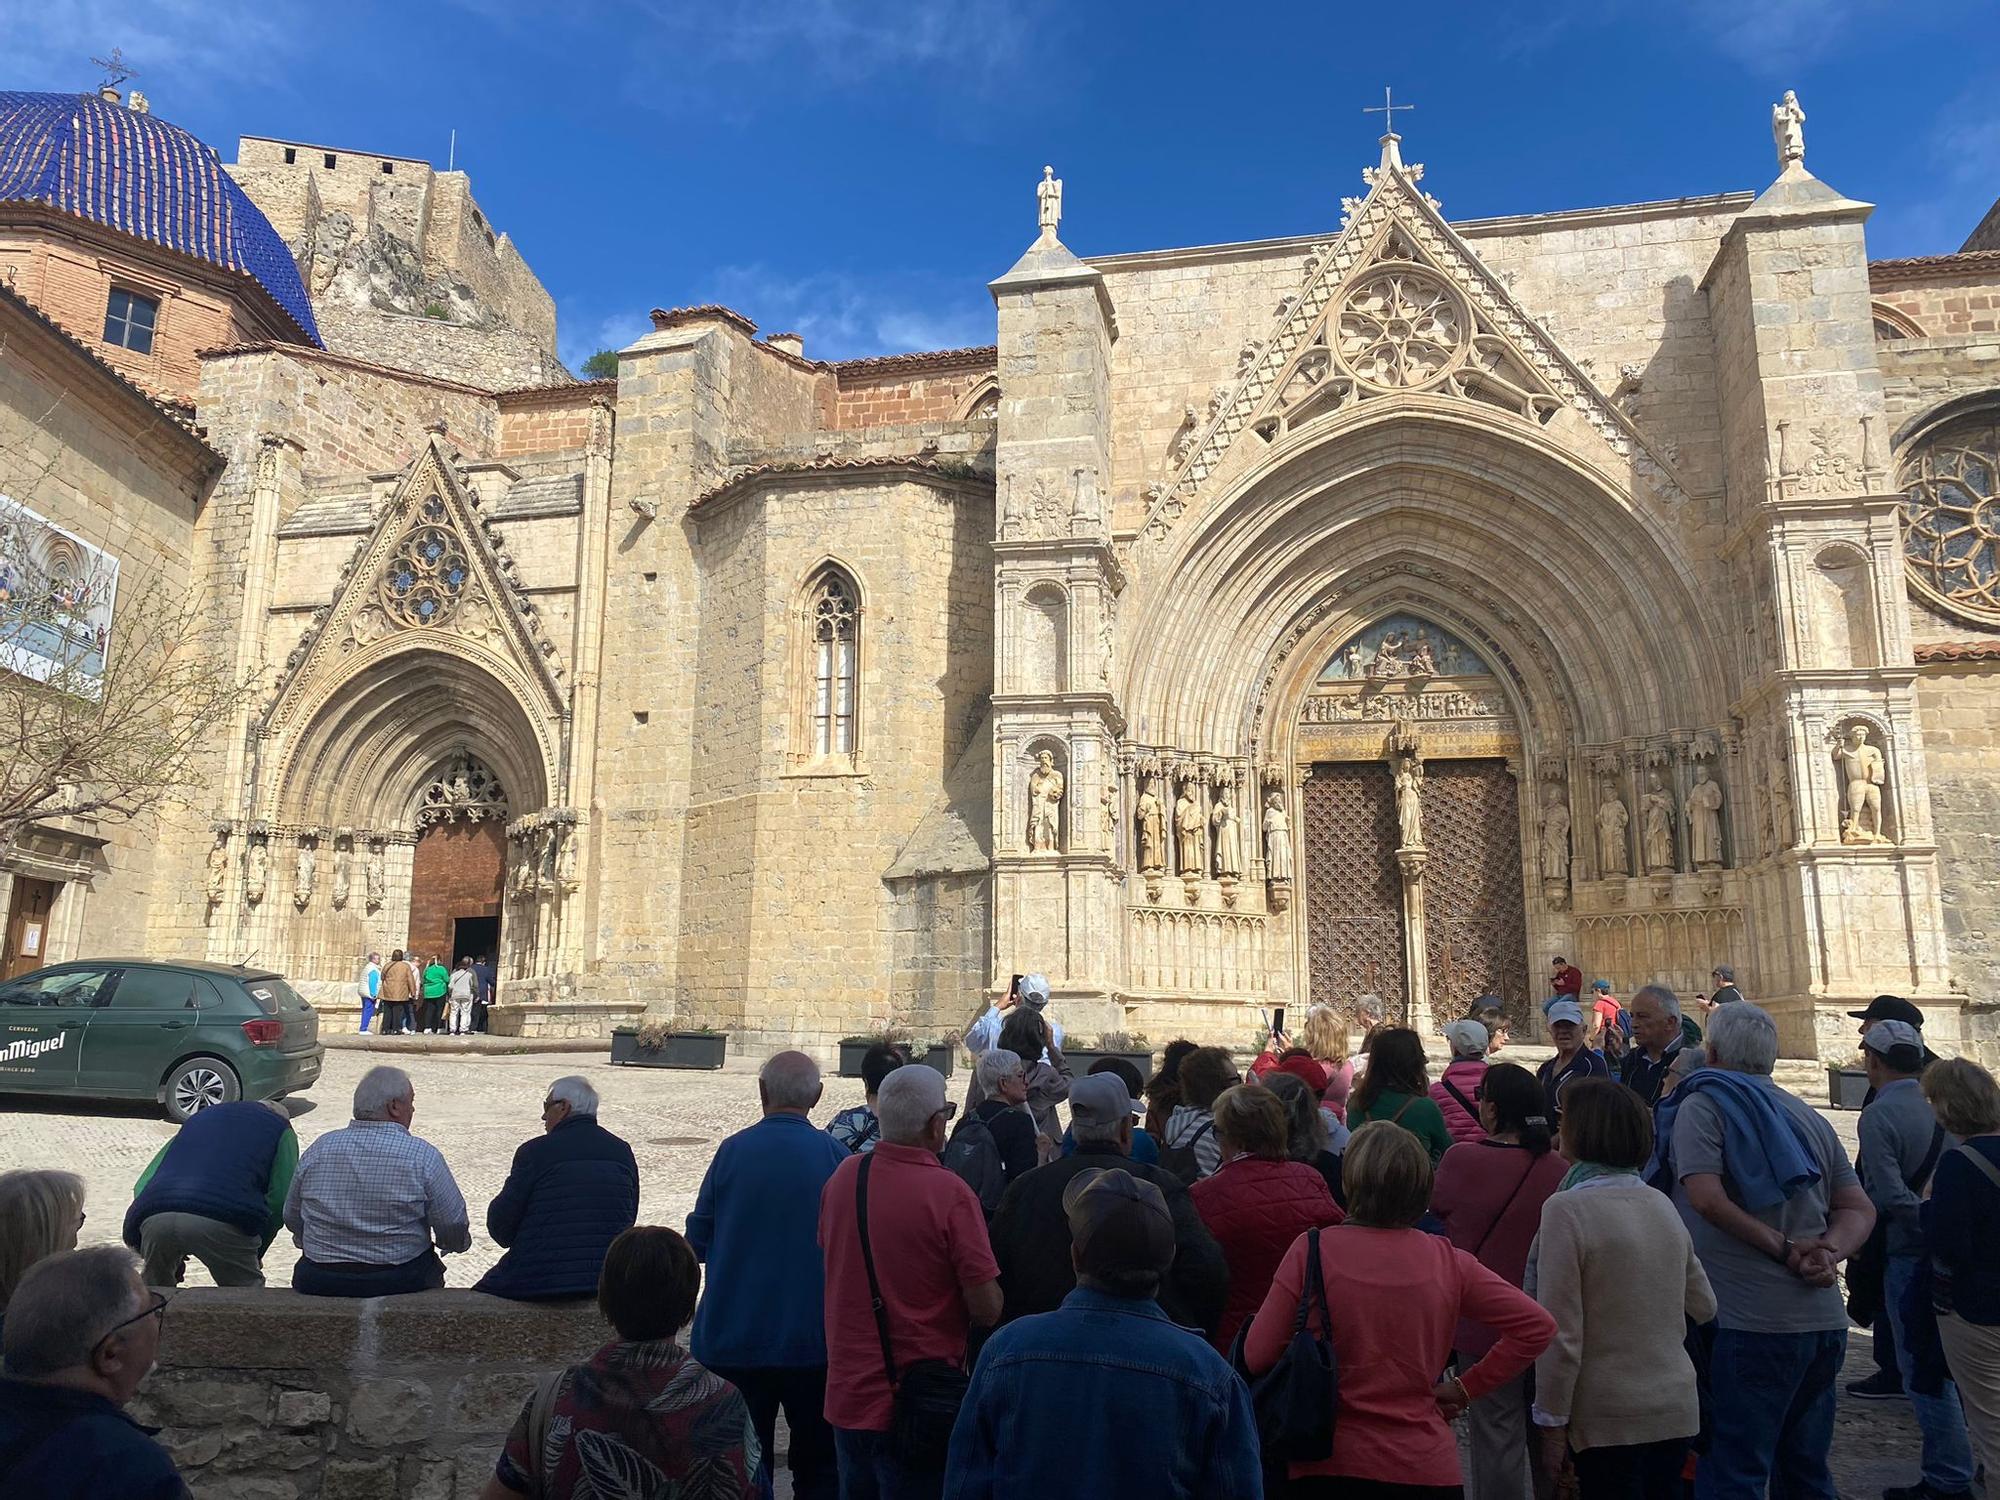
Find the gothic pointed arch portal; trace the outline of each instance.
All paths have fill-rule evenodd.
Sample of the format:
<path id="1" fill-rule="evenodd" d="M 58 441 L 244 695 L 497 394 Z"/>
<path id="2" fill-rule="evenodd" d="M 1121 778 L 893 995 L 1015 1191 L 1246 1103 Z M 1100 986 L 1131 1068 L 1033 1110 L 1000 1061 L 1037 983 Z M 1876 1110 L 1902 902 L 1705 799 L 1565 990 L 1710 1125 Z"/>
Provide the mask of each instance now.
<path id="1" fill-rule="evenodd" d="M 391 638 L 355 653 L 339 672 L 299 702 L 298 730 L 267 735 L 261 749 L 259 787 L 246 838 L 275 876 L 260 899 L 248 904 L 243 942 L 314 993 L 351 982 L 364 955 L 402 948 L 451 958 L 461 952 L 493 954 L 503 978 L 525 978 L 549 971 L 560 958 L 564 900 L 575 888 L 574 818 L 550 803 L 561 784 L 556 735 L 537 713 L 532 686 L 506 659 L 454 636 L 428 632 Z"/>

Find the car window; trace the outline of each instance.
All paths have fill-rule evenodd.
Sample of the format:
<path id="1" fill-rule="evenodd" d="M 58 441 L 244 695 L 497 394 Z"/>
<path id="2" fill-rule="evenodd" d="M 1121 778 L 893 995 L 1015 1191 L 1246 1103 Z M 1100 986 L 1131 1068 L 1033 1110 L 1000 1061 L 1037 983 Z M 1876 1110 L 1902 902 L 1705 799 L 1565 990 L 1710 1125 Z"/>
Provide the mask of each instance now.
<path id="1" fill-rule="evenodd" d="M 91 1006 L 101 994 L 108 996 L 113 986 L 114 971 L 100 968 L 85 968 L 35 972 L 17 979 L 0 988 L 0 1005 L 79 1008 Z"/>
<path id="2" fill-rule="evenodd" d="M 186 1009 L 194 990 L 193 976 L 183 971 L 134 967 L 125 971 L 115 993 L 115 1002 L 120 1009 Z"/>

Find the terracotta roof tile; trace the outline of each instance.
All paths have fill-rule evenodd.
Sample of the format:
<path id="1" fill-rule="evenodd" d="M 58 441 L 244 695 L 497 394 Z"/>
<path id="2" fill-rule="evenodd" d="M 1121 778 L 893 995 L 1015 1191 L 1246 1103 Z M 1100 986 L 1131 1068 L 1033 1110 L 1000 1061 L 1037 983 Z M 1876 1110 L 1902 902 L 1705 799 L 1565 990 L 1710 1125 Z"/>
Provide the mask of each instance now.
<path id="1" fill-rule="evenodd" d="M 906 353 L 843 361 L 829 362 L 829 367 L 841 375 L 873 375 L 997 364 L 997 345 L 987 345 L 953 349 Z"/>
<path id="2" fill-rule="evenodd" d="M 2000 277 L 2000 250 L 1950 253 L 1941 255 L 1870 261 L 1868 268 L 1872 281 L 1896 281 L 1919 280 L 1941 275 L 1990 273 Z"/>
<path id="3" fill-rule="evenodd" d="M 721 483 L 699 494 L 687 509 L 690 515 L 738 492 L 758 480 L 776 476 L 810 476 L 899 471 L 964 482 L 991 482 L 991 477 L 960 463 L 916 456 L 883 456 L 854 458 L 822 457 L 808 461 L 763 463 L 744 468 Z"/>
<path id="4" fill-rule="evenodd" d="M 753 321 L 733 309 L 717 304 L 705 304 L 675 309 L 652 308 L 649 315 L 655 330 L 663 330 L 689 323 L 707 321 L 723 321 L 739 327 L 748 338 L 755 335 L 757 327 Z"/>
<path id="5" fill-rule="evenodd" d="M 1919 663 L 1996 660 L 2000 662 L 2000 639 L 1986 640 L 1922 642 L 1914 646 L 1914 659 Z"/>

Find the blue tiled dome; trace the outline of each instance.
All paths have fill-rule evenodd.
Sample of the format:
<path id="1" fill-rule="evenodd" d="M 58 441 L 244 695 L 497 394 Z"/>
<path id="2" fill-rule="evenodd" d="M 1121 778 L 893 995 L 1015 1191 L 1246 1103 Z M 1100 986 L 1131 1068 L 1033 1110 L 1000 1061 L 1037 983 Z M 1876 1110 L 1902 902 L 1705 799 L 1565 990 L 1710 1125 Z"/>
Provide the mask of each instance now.
<path id="1" fill-rule="evenodd" d="M 37 202 L 253 278 L 316 345 L 320 342 L 312 310 L 291 254 L 268 220 L 230 176 L 212 148 L 177 126 L 90 94 L 0 91 L 0 202 Z"/>

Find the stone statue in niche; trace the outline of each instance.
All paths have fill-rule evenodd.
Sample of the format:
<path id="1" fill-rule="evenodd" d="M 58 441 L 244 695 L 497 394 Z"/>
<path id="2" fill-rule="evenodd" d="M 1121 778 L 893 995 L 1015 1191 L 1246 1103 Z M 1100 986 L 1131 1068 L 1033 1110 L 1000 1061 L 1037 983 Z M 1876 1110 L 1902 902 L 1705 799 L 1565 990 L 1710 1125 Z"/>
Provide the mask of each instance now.
<path id="1" fill-rule="evenodd" d="M 1036 764 L 1028 779 L 1029 809 L 1027 832 L 1027 848 L 1029 852 L 1056 852 L 1058 848 L 1061 804 L 1065 788 L 1065 777 L 1055 768 L 1053 752 L 1045 749 L 1036 753 Z"/>
<path id="2" fill-rule="evenodd" d="M 364 875 L 365 897 L 367 908 L 371 912 L 380 909 L 385 899 L 386 891 L 386 860 L 384 846 L 377 842 L 371 846 L 366 863 Z"/>
<path id="3" fill-rule="evenodd" d="M 1242 875 L 1243 857 L 1240 823 L 1226 792 L 1216 803 L 1211 817 L 1215 868 L 1218 876 L 1232 879 Z"/>
<path id="4" fill-rule="evenodd" d="M 1596 813 L 1600 873 L 1606 877 L 1630 875 L 1628 834 L 1629 816 L 1625 806 L 1614 790 L 1608 787 Z"/>
<path id="5" fill-rule="evenodd" d="M 1394 786 L 1399 835 L 1399 846 L 1405 848 L 1423 848 L 1420 789 L 1422 776 L 1421 765 L 1413 756 L 1404 756 L 1395 771 Z"/>
<path id="6" fill-rule="evenodd" d="M 1802 164 L 1805 153 L 1803 132 L 1806 116 L 1793 90 L 1786 90 L 1781 101 L 1772 107 L 1772 132 L 1781 171 L 1795 162 Z"/>
<path id="7" fill-rule="evenodd" d="M 1698 764 L 1694 771 L 1694 781 L 1687 798 L 1691 858 L 1697 868 L 1720 866 L 1723 862 L 1721 819 L 1720 814 L 1724 801 L 1721 786 L 1711 779 L 1707 766 Z"/>
<path id="8" fill-rule="evenodd" d="M 1263 822 L 1267 878 L 1273 881 L 1291 881 L 1293 874 L 1293 854 L 1288 815 L 1282 792 L 1274 791 L 1267 796 Z"/>
<path id="9" fill-rule="evenodd" d="M 1206 825 L 1206 817 L 1195 795 L 1194 784 L 1188 783 L 1183 788 L 1174 810 L 1178 870 L 1184 876 L 1201 874 L 1203 868 L 1202 840 Z"/>
<path id="10" fill-rule="evenodd" d="M 1135 805 L 1135 821 L 1138 837 L 1138 851 L 1139 867 L 1142 872 L 1157 871 L 1164 869 L 1165 823 L 1165 810 L 1160 797 L 1160 782 L 1155 778 L 1147 781 Z"/>
<path id="11" fill-rule="evenodd" d="M 1660 774 L 1656 771 L 1650 775 L 1648 787 L 1641 801 L 1642 835 L 1645 868 L 1649 872 L 1671 872 L 1676 866 L 1674 843 L 1674 803 L 1671 793 L 1664 787 Z"/>
<path id="12" fill-rule="evenodd" d="M 570 826 L 561 831 L 556 877 L 560 889 L 565 892 L 574 891 L 578 885 L 578 837 L 576 827 Z"/>
<path id="13" fill-rule="evenodd" d="M 269 854 L 267 841 L 263 839 L 253 839 L 246 854 L 245 871 L 245 897 L 248 904 L 255 905 L 262 901 L 267 891 L 269 872 Z"/>
<path id="14" fill-rule="evenodd" d="M 1836 738 L 1834 758 L 1844 781 L 1844 812 L 1841 822 L 1841 843 L 1852 845 L 1885 844 L 1891 842 L 1883 833 L 1881 788 L 1885 780 L 1885 761 L 1881 750 L 1870 742 L 1866 725 L 1852 724 Z"/>
<path id="15" fill-rule="evenodd" d="M 1102 813 L 1107 845 L 1115 850 L 1118 823 L 1117 806 L 1117 793 L 1113 786 L 1107 784 L 1100 789 L 1100 805 Z"/>
<path id="16" fill-rule="evenodd" d="M 1797 833 L 1792 804 L 1791 786 L 1787 761 L 1781 748 L 1772 768 L 1770 798 L 1777 848 L 1781 850 L 1794 847 L 1797 841 Z"/>
<path id="17" fill-rule="evenodd" d="M 209 904 L 219 904 L 224 897 L 227 871 L 229 834 L 226 829 L 218 829 L 207 857 L 206 876 L 206 893 Z"/>
<path id="18" fill-rule="evenodd" d="M 296 908 L 302 910 L 309 904 L 313 893 L 316 871 L 316 846 L 302 839 L 295 852 L 293 887 L 293 897 Z"/>
<path id="19" fill-rule="evenodd" d="M 330 902 L 335 909 L 345 909 L 351 896 L 352 855 L 347 847 L 337 845 L 334 853 L 332 882 L 330 892 Z"/>
<path id="20" fill-rule="evenodd" d="M 1571 816 L 1561 785 L 1550 785 L 1545 792 L 1540 838 L 1542 872 L 1545 882 L 1565 883 L 1569 875 Z"/>

